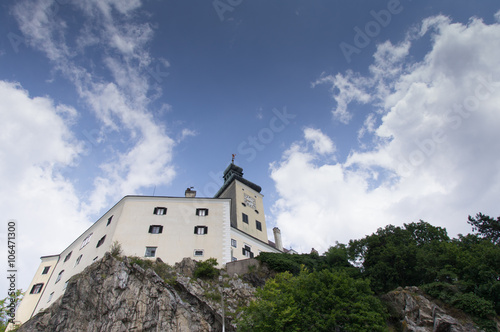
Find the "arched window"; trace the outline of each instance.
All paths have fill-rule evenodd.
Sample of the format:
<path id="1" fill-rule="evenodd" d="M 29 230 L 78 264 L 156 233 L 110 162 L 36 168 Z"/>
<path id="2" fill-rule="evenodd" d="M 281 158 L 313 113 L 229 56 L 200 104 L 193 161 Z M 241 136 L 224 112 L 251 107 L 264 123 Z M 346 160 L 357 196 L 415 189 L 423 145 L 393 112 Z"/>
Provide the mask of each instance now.
<path id="1" fill-rule="evenodd" d="M 64 272 L 64 270 L 62 270 L 58 275 L 56 279 L 55 283 L 59 282 Z"/>

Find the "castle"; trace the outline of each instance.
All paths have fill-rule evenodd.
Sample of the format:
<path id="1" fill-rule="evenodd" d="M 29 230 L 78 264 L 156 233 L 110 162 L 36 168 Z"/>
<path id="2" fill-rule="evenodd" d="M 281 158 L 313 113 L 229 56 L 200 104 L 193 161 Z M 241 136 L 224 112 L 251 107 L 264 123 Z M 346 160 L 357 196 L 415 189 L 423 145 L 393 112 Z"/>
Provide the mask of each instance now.
<path id="1" fill-rule="evenodd" d="M 279 228 L 274 228 L 274 242 L 268 240 L 261 187 L 243 177 L 243 169 L 232 162 L 223 173 L 224 183 L 213 198 L 196 197 L 196 192 L 188 187 L 184 197 L 144 196 L 125 196 L 73 242 L 61 254 L 41 257 L 41 262 L 16 314 L 16 323 L 24 323 L 41 310 L 48 307 L 64 293 L 69 279 L 103 256 L 117 241 L 121 246 L 123 255 L 143 257 L 153 259 L 159 258 L 169 264 L 173 264 L 188 256 L 199 261 L 214 257 L 222 265 L 229 262 L 253 257 L 262 252 L 284 252 Z"/>

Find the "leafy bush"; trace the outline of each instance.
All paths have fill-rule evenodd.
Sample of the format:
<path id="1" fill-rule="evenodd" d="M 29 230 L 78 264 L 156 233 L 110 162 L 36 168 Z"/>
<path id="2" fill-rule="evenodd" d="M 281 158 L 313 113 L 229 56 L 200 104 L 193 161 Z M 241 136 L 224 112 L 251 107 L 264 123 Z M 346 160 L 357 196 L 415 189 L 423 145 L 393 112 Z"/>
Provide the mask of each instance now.
<path id="1" fill-rule="evenodd" d="M 217 260 L 218 259 L 212 258 L 210 258 L 205 261 L 197 262 L 195 269 L 193 273 L 193 276 L 197 278 L 208 279 L 212 279 L 216 278 L 219 274 L 220 271 L 215 267 L 218 265 Z"/>
<path id="2" fill-rule="evenodd" d="M 433 297 L 441 300 L 447 303 L 451 303 L 453 300 L 460 292 L 455 285 L 443 282 L 433 282 L 435 283 L 425 284 L 420 287 L 424 292 Z"/>
<path id="3" fill-rule="evenodd" d="M 131 265 L 135 264 L 139 265 L 141 268 L 145 269 L 152 268 L 154 263 L 152 260 L 147 259 L 143 259 L 139 257 L 135 257 L 129 257 Z"/>
<path id="4" fill-rule="evenodd" d="M 473 319 L 475 323 L 478 324 L 482 331 L 487 332 L 498 332 L 496 322 L 490 319 L 478 318 L 477 317 Z"/>
<path id="5" fill-rule="evenodd" d="M 266 264 L 270 268 L 276 272 L 289 272 L 297 276 L 301 270 L 301 266 L 304 266 L 308 271 L 320 270 L 332 267 L 346 266 L 350 266 L 347 261 L 347 255 L 345 255 L 345 261 L 342 260 L 342 254 L 338 252 L 341 248 L 334 252 L 333 246 L 326 254 L 326 256 L 320 256 L 316 253 L 310 254 L 292 254 L 276 253 L 264 252 L 260 253 L 257 259 Z"/>
<path id="6" fill-rule="evenodd" d="M 288 272 L 278 274 L 275 278 L 268 281 L 263 288 L 257 290 L 257 300 L 252 302 L 248 307 L 242 308 L 242 314 L 237 324 L 239 331 L 361 331 L 386 331 L 385 314 L 385 309 L 378 298 L 374 296 L 370 289 L 368 281 L 351 278 L 344 272 L 326 270 L 310 272 L 302 270 L 297 277 Z"/>
<path id="7" fill-rule="evenodd" d="M 261 252 L 257 258 L 259 260 L 269 266 L 269 268 L 277 272 L 289 272 L 295 275 L 300 272 L 300 264 L 294 261 L 291 255 L 275 253 Z"/>
<path id="8" fill-rule="evenodd" d="M 453 299 L 452 304 L 456 307 L 476 317 L 483 318 L 493 317 L 496 314 L 492 303 L 472 293 L 467 293 L 458 295 Z"/>

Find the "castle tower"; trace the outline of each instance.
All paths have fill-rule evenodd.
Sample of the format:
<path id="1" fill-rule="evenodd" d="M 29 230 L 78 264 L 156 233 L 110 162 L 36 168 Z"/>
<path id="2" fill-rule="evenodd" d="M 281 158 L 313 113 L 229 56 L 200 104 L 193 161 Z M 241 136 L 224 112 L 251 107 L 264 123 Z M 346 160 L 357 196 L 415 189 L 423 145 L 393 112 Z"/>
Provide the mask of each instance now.
<path id="1" fill-rule="evenodd" d="M 223 173 L 224 183 L 218 192 L 216 193 L 215 198 L 231 198 L 231 226 L 267 244 L 268 240 L 263 201 L 263 196 L 261 193 L 261 187 L 243 177 L 243 169 L 232 162 Z"/>

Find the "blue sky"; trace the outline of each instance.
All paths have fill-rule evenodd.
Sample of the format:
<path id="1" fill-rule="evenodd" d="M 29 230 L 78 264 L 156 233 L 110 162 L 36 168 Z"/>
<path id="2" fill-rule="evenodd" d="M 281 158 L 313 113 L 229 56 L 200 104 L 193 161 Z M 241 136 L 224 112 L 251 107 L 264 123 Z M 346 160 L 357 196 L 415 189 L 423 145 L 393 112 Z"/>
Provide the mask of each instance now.
<path id="1" fill-rule="evenodd" d="M 313 247 L 323 252 L 331 245 L 363 237 L 390 223 L 399 225 L 421 219 L 448 229 L 450 236 L 471 231 L 466 216 L 480 212 L 498 217 L 500 190 L 500 110 L 500 6 L 497 1 L 251 1 L 173 1 L 109 0 L 101 1 L 41 0 L 3 2 L 0 8 L 0 209 L 4 221 L 17 220 L 19 232 L 20 287 L 26 288 L 42 255 L 58 253 L 125 194 L 182 196 L 187 187 L 194 186 L 200 196 L 212 196 L 220 186 L 222 173 L 234 153 L 247 178 L 263 187 L 268 226 L 281 227 L 285 245 L 307 253 Z"/>

